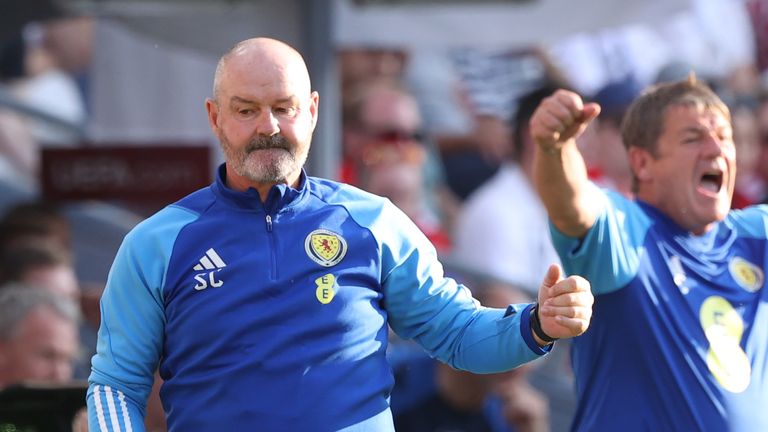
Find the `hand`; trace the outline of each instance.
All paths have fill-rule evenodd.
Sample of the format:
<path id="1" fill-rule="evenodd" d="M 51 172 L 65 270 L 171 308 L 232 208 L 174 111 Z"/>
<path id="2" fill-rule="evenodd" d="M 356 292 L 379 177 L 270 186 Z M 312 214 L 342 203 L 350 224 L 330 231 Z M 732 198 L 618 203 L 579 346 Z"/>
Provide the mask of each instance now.
<path id="1" fill-rule="evenodd" d="M 73 418 L 71 429 L 74 432 L 89 432 L 88 423 L 88 417 L 86 408 L 82 408 L 78 410 Z"/>
<path id="2" fill-rule="evenodd" d="M 524 432 L 542 432 L 549 431 L 549 404 L 545 395 L 530 385 L 523 376 L 509 383 L 506 387 L 497 392 L 502 401 L 502 411 L 505 419 L 509 425 L 513 426 L 515 431 Z"/>
<path id="3" fill-rule="evenodd" d="M 593 297 L 590 284 L 587 280 L 579 276 L 573 276 L 563 279 L 561 267 L 554 264 L 550 266 L 538 293 L 539 311 L 539 318 L 543 332 L 548 336 L 559 339 L 573 337 L 583 334 L 588 328 L 592 313 Z M 537 342 L 543 342 L 536 336 Z"/>
<path id="4" fill-rule="evenodd" d="M 584 104 L 580 96 L 573 92 L 561 89 L 545 99 L 541 103 L 534 113 L 529 123 L 531 135 L 540 149 L 550 152 L 559 149 L 567 142 L 580 136 L 591 121 L 600 114 L 600 106 L 595 103 Z"/>

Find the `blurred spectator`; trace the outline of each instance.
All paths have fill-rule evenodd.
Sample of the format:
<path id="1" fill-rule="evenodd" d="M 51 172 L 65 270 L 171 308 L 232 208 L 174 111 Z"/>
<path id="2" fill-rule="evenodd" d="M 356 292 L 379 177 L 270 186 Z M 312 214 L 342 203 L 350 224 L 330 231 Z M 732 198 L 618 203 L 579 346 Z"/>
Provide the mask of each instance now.
<path id="1" fill-rule="evenodd" d="M 508 49 L 461 48 L 443 51 L 419 52 L 412 56 L 406 72 L 407 79 L 421 105 L 425 118 L 425 128 L 435 140 L 445 168 L 447 184 L 459 198 L 465 199 L 480 185 L 494 175 L 509 148 L 509 135 L 508 124 L 515 109 L 515 101 L 521 96 L 539 85 L 546 76 L 560 76 L 544 53 L 538 50 L 513 51 Z"/>
<path id="2" fill-rule="evenodd" d="M 4 287 L 0 292 L 0 388 L 28 381 L 55 383 L 61 383 L 73 379 L 73 366 L 78 354 L 77 324 L 79 315 L 77 307 L 69 298 L 57 295 L 47 291 L 23 286 Z"/>
<path id="3" fill-rule="evenodd" d="M 82 135 L 75 130 L 85 124 L 86 114 L 84 94 L 75 78 L 76 69 L 68 70 L 63 63 L 90 62 L 89 58 L 77 60 L 70 60 L 75 55 L 67 51 L 62 53 L 62 47 L 66 46 L 76 51 L 81 37 L 91 37 L 85 26 L 71 24 L 86 18 L 71 18 L 27 25 L 25 32 L 26 53 L 25 58 L 25 77 L 14 84 L 13 91 L 18 100 L 27 106 L 58 119 L 73 127 L 67 129 L 46 120 L 31 118 L 26 119 L 33 138 L 39 146 L 72 146 L 78 144 Z M 82 27 L 82 35 L 76 35 L 71 31 Z M 73 25 L 72 30 L 64 31 L 59 29 L 66 29 Z"/>
<path id="4" fill-rule="evenodd" d="M 54 243 L 42 241 L 31 241 L 20 243 L 0 251 L 0 286 L 9 283 L 19 283 L 46 289 L 51 292 L 68 297 L 74 301 L 79 301 L 79 288 L 70 256 L 61 246 Z"/>
<path id="5" fill-rule="evenodd" d="M 762 145 L 756 109 L 757 105 L 756 99 L 748 98 L 741 98 L 730 105 L 733 129 L 734 141 L 737 156 L 736 161 L 736 182 L 732 202 L 732 208 L 739 209 L 760 202 L 766 194 L 766 181 L 759 173 L 760 154 Z"/>
<path id="6" fill-rule="evenodd" d="M 29 188 L 36 184 L 35 177 L 38 160 L 37 147 L 24 117 L 14 111 L 0 106 L 0 180 L 25 188 Z M 0 41 L 0 89 L 9 96 L 13 96 L 12 90 L 14 86 L 25 78 L 26 74 L 25 62 L 27 49 L 22 33 L 18 32 L 15 36 L 4 41 Z"/>
<path id="7" fill-rule="evenodd" d="M 342 100 L 347 99 L 354 88 L 365 82 L 380 80 L 391 80 L 396 82 L 401 80 L 408 58 L 405 51 L 393 48 L 381 47 L 359 47 L 357 48 L 345 48 L 338 53 L 339 67 L 341 75 Z"/>
<path id="8" fill-rule="evenodd" d="M 0 109 L 0 177 L 4 181 L 37 187 L 40 152 L 42 146 L 71 146 L 79 143 L 82 138 L 86 115 L 84 92 L 85 75 L 90 64 L 91 18 L 67 18 L 45 22 L 29 24 L 11 40 L 5 41 L 0 45 L 0 89 L 5 97 L 25 110 Z"/>
<path id="9" fill-rule="evenodd" d="M 427 144 L 420 132 L 421 120 L 417 102 L 404 88 L 390 81 L 366 82 L 349 95 L 344 115 L 344 141 L 347 157 L 344 162 L 345 180 L 357 185 L 370 192 L 390 198 L 394 204 L 406 213 L 427 236 L 440 252 L 446 252 L 451 244 L 441 216 L 452 214 L 454 205 L 448 193 L 442 190 L 436 179 L 429 177 L 429 153 Z M 437 193 L 437 203 L 433 192 Z"/>
<path id="10" fill-rule="evenodd" d="M 44 30 L 41 41 L 44 48 L 54 59 L 59 68 L 78 79 L 87 74 L 90 70 L 92 60 L 94 44 L 94 19 L 90 16 L 77 16 L 50 20 L 42 23 Z"/>
<path id="11" fill-rule="evenodd" d="M 90 372 L 90 356 L 95 353 L 96 332 L 100 321 L 99 299 L 104 286 L 98 283 L 82 284 L 78 280 L 73 261 L 72 236 L 69 220 L 54 205 L 40 201 L 20 203 L 8 210 L 0 221 L 0 282 L 17 282 L 45 289 L 57 293 L 66 295 L 78 303 L 84 318 L 79 327 L 82 357 L 76 365 L 75 374 L 76 378 L 85 378 Z"/>
<path id="12" fill-rule="evenodd" d="M 533 388 L 526 379 L 532 365 L 526 365 L 504 373 L 482 375 L 456 370 L 444 364 L 433 362 L 435 392 L 402 413 L 395 413 L 395 427 L 398 432 L 500 432 L 505 431 L 528 432 L 544 432 L 549 431 L 547 398 Z M 475 284 L 475 297 L 485 306 L 503 308 L 512 303 L 529 301 L 528 296 L 510 285 L 496 283 Z"/>
<path id="13" fill-rule="evenodd" d="M 759 96 L 759 105 L 757 109 L 758 128 L 760 147 L 755 166 L 756 172 L 764 186 L 764 197 L 763 201 L 768 201 L 768 90 L 764 89 Z"/>
<path id="14" fill-rule="evenodd" d="M 71 233 L 68 219 L 61 213 L 55 205 L 41 201 L 19 203 L 7 211 L 0 220 L 0 250 L 9 247 L 19 242 L 25 242 L 31 239 L 40 239 L 56 243 L 66 250 L 71 250 Z"/>
<path id="15" fill-rule="evenodd" d="M 521 98 L 511 127 L 513 144 L 507 158 L 497 174 L 470 196 L 460 212 L 454 231 L 454 248 L 452 257 L 455 262 L 476 271 L 485 273 L 499 280 L 519 285 L 533 294 L 538 288 L 540 274 L 546 271 L 550 264 L 560 262 L 551 244 L 546 213 L 531 183 L 532 170 L 533 144 L 528 131 L 528 121 L 540 101 L 559 88 L 553 84 L 539 88 Z"/>
<path id="16" fill-rule="evenodd" d="M 601 114 L 598 120 L 591 125 L 593 129 L 591 138 L 594 142 L 595 149 L 593 153 L 596 157 L 589 168 L 590 177 L 600 186 L 611 188 L 627 196 L 632 196 L 632 178 L 627 155 L 621 136 L 621 125 L 625 112 L 633 100 L 640 94 L 641 87 L 633 77 L 629 76 L 624 79 L 610 83 L 598 91 L 592 98 L 596 102 L 601 105 Z"/>
<path id="17" fill-rule="evenodd" d="M 532 164 L 535 144 L 530 136 L 528 123 L 540 101 L 562 86 L 557 82 L 552 82 L 535 89 L 521 98 L 511 125 L 512 135 L 512 149 L 498 173 L 471 195 L 462 208 L 455 227 L 452 261 L 457 265 L 521 288 L 533 296 L 540 285 L 536 275 L 547 269 L 550 264 L 560 262 L 551 242 L 546 212 L 534 188 L 532 180 Z M 539 364 L 532 375 L 533 384 L 547 395 L 551 409 L 550 423 L 553 431 L 567 431 L 575 409 L 575 396 L 567 343 L 559 341 L 557 349 Z"/>

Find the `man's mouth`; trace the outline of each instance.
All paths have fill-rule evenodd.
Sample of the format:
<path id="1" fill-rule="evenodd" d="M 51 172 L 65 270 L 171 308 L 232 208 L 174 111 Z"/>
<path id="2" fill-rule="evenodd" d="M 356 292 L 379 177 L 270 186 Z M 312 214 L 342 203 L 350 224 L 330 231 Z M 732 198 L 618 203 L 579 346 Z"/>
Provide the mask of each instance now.
<path id="1" fill-rule="evenodd" d="M 289 151 L 289 146 L 285 139 L 282 136 L 276 135 L 275 136 L 258 138 L 250 142 L 246 148 L 246 152 L 249 153 L 259 150 L 268 150 L 277 149 L 287 151 Z"/>
<path id="2" fill-rule="evenodd" d="M 713 196 L 717 195 L 721 190 L 723 186 L 723 182 L 724 176 L 722 171 L 718 169 L 714 169 L 706 172 L 702 175 L 699 181 L 698 190 L 706 195 Z"/>

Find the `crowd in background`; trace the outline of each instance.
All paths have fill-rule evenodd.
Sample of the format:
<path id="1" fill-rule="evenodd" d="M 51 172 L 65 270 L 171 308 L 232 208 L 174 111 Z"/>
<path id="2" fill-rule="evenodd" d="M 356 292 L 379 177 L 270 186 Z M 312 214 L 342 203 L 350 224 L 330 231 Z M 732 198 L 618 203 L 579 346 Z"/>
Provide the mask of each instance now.
<path id="1" fill-rule="evenodd" d="M 539 101 L 558 88 L 580 88 L 549 52 L 538 48 L 521 51 L 457 49 L 425 56 L 399 49 L 362 47 L 338 51 L 342 112 L 342 151 L 339 179 L 392 200 L 422 229 L 448 264 L 447 271 L 461 280 L 473 280 L 482 301 L 496 306 L 535 296 L 538 281 L 550 263 L 559 261 L 550 243 L 546 214 L 530 181 L 532 146 L 527 123 Z M 105 281 L 86 277 L 77 269 L 89 258 L 78 255 L 71 229 L 82 215 L 44 200 L 38 185 L 40 149 L 50 146 L 78 146 L 88 119 L 88 72 L 91 18 L 33 24 L 0 47 L 0 89 L 35 109 L 31 114 L 0 107 L 0 365 L 0 389 L 29 380 L 58 383 L 87 378 L 99 318 L 98 297 Z M 424 431 L 450 425 L 458 430 L 528 431 L 567 430 L 573 406 L 567 344 L 560 344 L 546 360 L 501 376 L 476 376 L 436 365 L 408 343 L 392 339 L 391 348 L 396 384 L 392 401 L 398 431 Z M 738 157 L 738 173 L 733 207 L 768 201 L 768 80 L 766 76 L 764 12 L 758 2 L 750 3 L 756 48 L 751 62 L 716 74 L 676 61 L 659 68 L 653 77 L 627 74 L 583 96 L 602 105 L 602 114 L 579 141 L 593 181 L 631 196 L 631 178 L 619 129 L 624 111 L 646 84 L 682 78 L 692 72 L 708 82 L 731 107 Z M 148 422 L 162 431 L 162 414 L 155 400 Z M 96 252 L 110 261 L 117 249 L 106 245 Z"/>

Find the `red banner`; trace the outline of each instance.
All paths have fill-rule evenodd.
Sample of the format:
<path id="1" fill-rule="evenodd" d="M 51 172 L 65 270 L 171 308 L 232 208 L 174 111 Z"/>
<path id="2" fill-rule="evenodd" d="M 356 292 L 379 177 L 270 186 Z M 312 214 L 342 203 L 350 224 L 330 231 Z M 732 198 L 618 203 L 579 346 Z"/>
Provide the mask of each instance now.
<path id="1" fill-rule="evenodd" d="M 43 197 L 52 200 L 114 200 L 144 203 L 172 202 L 212 182 L 209 146 L 165 146 L 145 147 L 130 146 L 112 147 L 91 147 L 68 149 L 44 149 L 42 153 L 41 172 Z"/>

